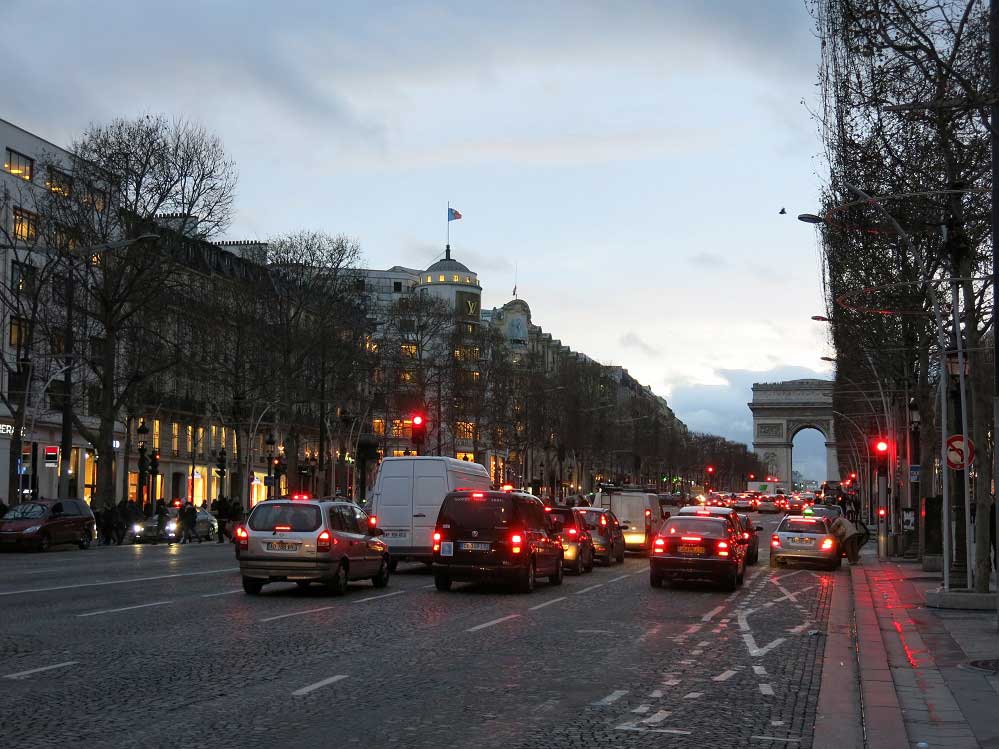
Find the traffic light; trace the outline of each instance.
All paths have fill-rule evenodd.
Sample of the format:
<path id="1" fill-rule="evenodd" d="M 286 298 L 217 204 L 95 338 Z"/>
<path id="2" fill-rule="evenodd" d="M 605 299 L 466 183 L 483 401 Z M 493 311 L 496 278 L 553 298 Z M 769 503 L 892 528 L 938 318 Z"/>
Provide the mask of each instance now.
<path id="1" fill-rule="evenodd" d="M 426 431 L 427 427 L 425 417 L 421 414 L 414 414 L 411 419 L 412 427 L 411 439 L 414 444 L 418 446 L 422 445 L 426 438 Z"/>
<path id="2" fill-rule="evenodd" d="M 216 475 L 223 479 L 226 475 L 226 454 L 224 449 L 218 452 L 216 467 Z"/>
<path id="3" fill-rule="evenodd" d="M 708 465 L 710 466 L 707 466 L 706 470 L 708 474 L 713 474 L 715 470 L 714 466 Z"/>
<path id="4" fill-rule="evenodd" d="M 853 481 L 857 479 L 857 473 L 855 472 L 851 472 L 849 476 L 849 480 Z"/>
<path id="5" fill-rule="evenodd" d="M 751 473 L 749 475 L 749 479 L 750 481 L 754 481 L 755 479 L 755 474 Z"/>

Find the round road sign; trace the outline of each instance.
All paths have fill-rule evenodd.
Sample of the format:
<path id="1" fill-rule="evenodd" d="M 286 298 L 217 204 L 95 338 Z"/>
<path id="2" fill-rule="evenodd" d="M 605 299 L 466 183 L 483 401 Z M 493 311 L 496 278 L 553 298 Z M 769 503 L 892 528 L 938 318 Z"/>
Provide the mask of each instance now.
<path id="1" fill-rule="evenodd" d="M 955 470 L 963 470 L 973 463 L 975 455 L 975 450 L 973 442 L 968 438 L 963 435 L 954 435 L 947 439 L 947 464 L 950 469 Z"/>

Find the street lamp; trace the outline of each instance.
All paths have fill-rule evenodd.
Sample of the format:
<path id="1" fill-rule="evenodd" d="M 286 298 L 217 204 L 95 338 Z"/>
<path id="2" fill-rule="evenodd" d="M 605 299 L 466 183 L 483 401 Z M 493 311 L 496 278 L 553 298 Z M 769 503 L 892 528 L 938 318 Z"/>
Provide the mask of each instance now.
<path id="1" fill-rule="evenodd" d="M 137 494 L 137 500 L 140 505 L 147 504 L 146 485 L 146 479 L 149 466 L 149 461 L 146 453 L 147 449 L 146 444 L 146 440 L 149 430 L 143 417 L 140 422 L 136 432 L 138 439 L 138 471 Z"/>
<path id="2" fill-rule="evenodd" d="M 273 475 L 274 459 L 274 448 L 276 441 L 273 432 L 269 432 L 265 440 L 265 444 L 267 449 L 267 464 L 268 466 L 267 483 L 265 495 L 269 500 L 272 496 L 272 492 L 274 481 Z"/>
<path id="3" fill-rule="evenodd" d="M 815 214 L 805 213 L 797 215 L 797 219 L 800 221 L 811 224 L 824 224 L 825 220 L 824 218 Z"/>

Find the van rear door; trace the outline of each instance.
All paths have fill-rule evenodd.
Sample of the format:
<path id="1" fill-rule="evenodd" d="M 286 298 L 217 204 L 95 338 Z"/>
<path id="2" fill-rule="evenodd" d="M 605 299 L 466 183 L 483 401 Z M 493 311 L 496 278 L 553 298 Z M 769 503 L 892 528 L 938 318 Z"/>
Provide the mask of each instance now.
<path id="1" fill-rule="evenodd" d="M 432 555 L 432 537 L 443 500 L 448 491 L 445 473 L 446 467 L 444 460 L 415 460 L 413 465 L 412 541 L 411 545 L 416 553 L 425 553 L 428 557 Z"/>
<path id="2" fill-rule="evenodd" d="M 381 463 L 377 484 L 377 493 L 374 504 L 374 511 L 378 518 L 379 527 L 384 531 L 383 539 L 389 546 L 391 552 L 398 553 L 413 548 L 413 499 L 413 465 L 420 461 L 387 459 Z"/>

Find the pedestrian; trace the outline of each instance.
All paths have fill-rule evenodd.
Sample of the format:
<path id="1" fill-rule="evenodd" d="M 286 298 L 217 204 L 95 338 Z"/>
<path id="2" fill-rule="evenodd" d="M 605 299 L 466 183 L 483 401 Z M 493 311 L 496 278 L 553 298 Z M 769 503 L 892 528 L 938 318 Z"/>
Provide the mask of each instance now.
<path id="1" fill-rule="evenodd" d="M 851 565 L 856 565 L 859 561 L 859 550 L 860 546 L 861 532 L 857 530 L 856 526 L 843 516 L 839 516 L 833 523 L 831 527 L 832 534 L 839 540 L 841 546 L 844 550 Z"/>
<path id="2" fill-rule="evenodd" d="M 193 528 L 190 522 L 190 511 L 194 509 L 191 500 L 188 500 L 186 504 L 181 508 L 178 514 L 178 522 L 180 526 L 181 534 L 181 544 L 186 544 L 188 540 L 192 540 L 193 532 Z"/>
<path id="3" fill-rule="evenodd" d="M 130 513 L 126 501 L 122 500 L 117 506 L 114 515 L 114 534 L 117 545 L 122 545 L 129 527 Z"/>
<path id="4" fill-rule="evenodd" d="M 224 497 L 219 497 L 215 502 L 215 513 L 218 525 L 217 536 L 217 543 L 225 543 L 226 537 L 226 527 L 229 511 L 229 501 Z"/>
<path id="5" fill-rule="evenodd" d="M 107 546 L 111 545 L 114 539 L 115 511 L 112 506 L 105 506 L 101 512 L 102 528 L 102 543 Z"/>
<path id="6" fill-rule="evenodd" d="M 159 539 L 164 533 L 167 521 L 167 510 L 164 502 L 162 499 L 157 501 L 155 506 L 156 524 L 156 535 L 153 544 L 157 544 Z"/>
<path id="7" fill-rule="evenodd" d="M 197 525 L 198 511 L 192 502 L 188 502 L 186 509 L 186 519 L 189 533 L 193 535 L 198 540 L 199 544 L 202 543 L 202 539 L 197 530 Z"/>

